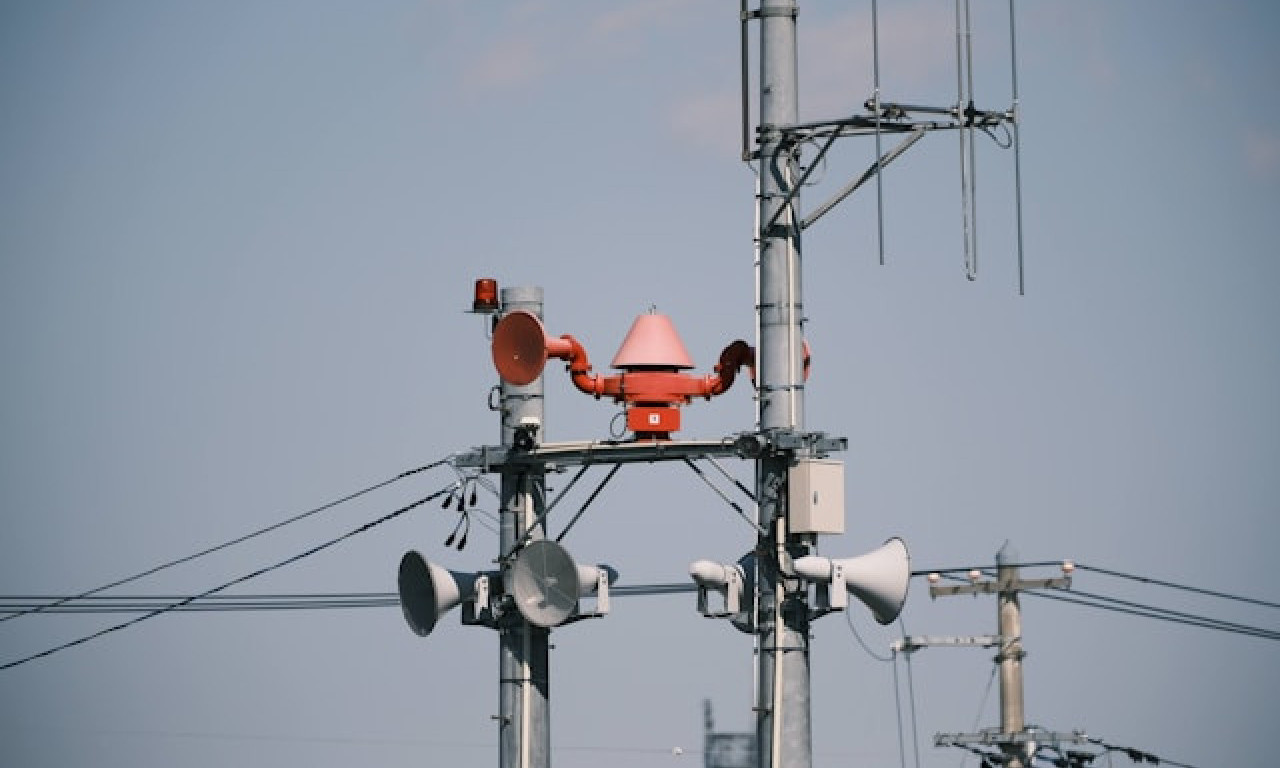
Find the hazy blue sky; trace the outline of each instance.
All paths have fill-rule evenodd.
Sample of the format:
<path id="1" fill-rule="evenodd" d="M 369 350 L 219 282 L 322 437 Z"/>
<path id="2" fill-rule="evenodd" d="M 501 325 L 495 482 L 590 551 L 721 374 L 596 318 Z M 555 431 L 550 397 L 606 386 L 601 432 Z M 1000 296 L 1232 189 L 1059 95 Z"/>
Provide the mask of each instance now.
<path id="1" fill-rule="evenodd" d="M 446 454 L 499 438 L 485 395 L 495 381 L 481 321 L 465 313 L 475 277 L 545 287 L 548 331 L 577 335 L 603 370 L 635 315 L 654 305 L 672 317 L 701 372 L 732 338 L 752 338 L 752 171 L 739 160 L 737 2 L 42 2 L 0 1 L 0 513 L 0 594 L 72 594 L 218 543 Z M 988 563 L 1007 537 L 1028 561 L 1062 558 L 1275 601 L 1280 497 L 1280 11 L 1272 2 L 1044 0 L 1019 4 L 1027 296 L 1015 291 L 1011 154 L 984 140 L 978 160 L 980 279 L 963 278 L 956 137 L 931 134 L 891 168 L 884 183 L 886 267 L 877 265 L 874 192 L 861 192 L 805 235 L 804 296 L 814 357 L 806 426 L 847 437 L 848 532 L 822 550 L 852 556 L 900 534 L 919 568 Z M 490 766 L 496 763 L 497 634 L 447 618 L 428 640 L 411 635 L 396 608 L 354 611 L 169 615 L 0 674 L 0 762 L 7 766 Z M 1269 642 L 1025 598 L 1027 719 L 1056 731 L 1078 729 L 1199 767 L 1270 765 L 1280 694 L 1280 646 Z M 711 697 L 722 728 L 751 724 L 752 640 L 696 613 L 692 595 L 615 599 L 613 615 L 554 633 L 552 696 L 556 768 L 701 765 L 701 699 Z M 625 583 L 680 582 L 694 558 L 737 559 L 754 533 L 685 468 L 627 467 L 564 542 L 579 560 L 614 564 Z M 898 765 L 892 669 L 863 653 L 838 614 L 813 625 L 815 765 Z M 458 571 L 488 568 L 497 538 L 479 527 L 462 554 L 442 546 L 456 518 L 433 505 L 240 588 L 252 592 L 392 591 L 400 553 L 412 547 Z M 869 2 L 801 2 L 801 116 L 814 119 L 857 111 L 871 92 Z M 440 470 L 272 535 L 127 587 L 135 595 L 199 592 L 347 531 L 452 480 Z M 945 106 L 955 99 L 953 2 L 880 2 L 884 98 Z M 931 748 L 931 734 L 996 724 L 994 692 L 980 712 L 991 652 L 937 649 L 916 656 L 914 677 L 923 766 L 959 766 L 962 753 Z M 1005 3 L 979 3 L 976 22 L 978 103 L 1002 109 L 1010 100 Z M 992 598 L 932 601 L 916 581 L 903 618 L 912 634 L 992 633 Z M 547 383 L 550 439 L 604 438 L 616 408 L 576 394 L 555 365 Z M 0 663 L 55 645 L 124 617 L 29 616 L 0 624 Z M 1080 574 L 1076 587 L 1274 628 L 1278 616 Z M 752 427 L 750 392 L 742 387 L 686 411 L 684 437 L 716 437 Z M 810 209 L 870 162 L 871 141 L 837 144 L 821 182 L 802 197 Z M 853 621 L 880 653 L 896 635 L 858 610 Z"/>

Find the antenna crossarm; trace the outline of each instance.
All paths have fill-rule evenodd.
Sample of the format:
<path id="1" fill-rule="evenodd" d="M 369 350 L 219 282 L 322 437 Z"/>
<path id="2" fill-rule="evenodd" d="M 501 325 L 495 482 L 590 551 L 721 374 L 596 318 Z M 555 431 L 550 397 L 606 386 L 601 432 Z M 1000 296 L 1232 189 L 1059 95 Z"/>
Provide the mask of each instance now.
<path id="1" fill-rule="evenodd" d="M 864 135 L 876 132 L 901 133 L 919 130 L 943 130 L 980 127 L 992 127 L 1008 122 L 1016 122 L 1018 117 L 1017 103 L 1004 110 L 979 110 L 971 104 L 939 107 L 883 101 L 879 101 L 879 115 L 876 114 L 876 100 L 870 99 L 863 104 L 869 113 L 779 126 L 769 126 L 768 131 L 782 134 L 784 143 L 797 143 L 834 134 L 842 136 Z M 930 115 L 952 118 L 948 121 L 910 119 L 914 115 Z M 760 126 L 756 132 L 763 133 L 765 128 Z"/>
<path id="2" fill-rule="evenodd" d="M 760 231 L 767 232 L 790 207 L 797 192 L 804 185 L 838 138 L 879 134 L 907 134 L 899 145 L 882 155 L 861 175 L 847 184 L 799 223 L 800 230 L 806 229 L 868 181 L 874 178 L 887 166 L 923 137 L 925 133 L 939 130 L 984 129 L 1017 122 L 1018 112 L 1016 103 L 1010 109 L 1001 111 L 975 109 L 972 104 L 941 107 L 885 102 L 879 102 L 879 114 L 875 113 L 878 101 L 871 99 L 864 106 L 872 113 L 780 126 L 758 126 L 757 139 L 761 144 L 770 143 L 775 147 L 775 157 L 807 141 L 825 139 L 817 154 Z M 913 114 L 933 115 L 949 117 L 949 121 L 908 119 Z"/>

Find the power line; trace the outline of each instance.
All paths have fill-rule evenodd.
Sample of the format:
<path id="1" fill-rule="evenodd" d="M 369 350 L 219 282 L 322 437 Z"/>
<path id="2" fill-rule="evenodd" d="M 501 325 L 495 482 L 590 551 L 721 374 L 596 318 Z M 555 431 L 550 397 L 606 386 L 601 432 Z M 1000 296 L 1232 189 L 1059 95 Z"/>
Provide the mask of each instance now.
<path id="1" fill-rule="evenodd" d="M 881 656 L 874 652 L 870 647 L 863 639 L 854 626 L 852 616 L 852 611 L 845 611 L 846 624 L 855 639 L 865 652 L 871 657 L 877 661 L 887 663 L 892 663 L 895 659 L 894 655 L 886 656 Z"/>
<path id="2" fill-rule="evenodd" d="M 976 714 L 972 725 L 970 731 L 976 731 L 983 714 L 999 668 L 993 664 Z M 961 763 L 961 768 L 963 768 L 968 755 L 963 755 Z"/>
<path id="3" fill-rule="evenodd" d="M 911 570 L 911 577 L 927 576 L 933 573 L 943 574 L 966 573 L 976 570 L 981 571 L 995 570 L 996 566 L 991 564 L 982 564 L 965 566 L 944 568 L 934 568 Z M 1011 564 L 1011 567 L 1026 568 L 1051 566 L 1060 567 L 1066 562 L 1073 562 L 1064 560 L 1054 560 Z"/>
<path id="4" fill-rule="evenodd" d="M 918 727 L 917 722 L 917 713 L 912 664 L 912 653 L 904 654 L 905 660 L 907 684 L 908 688 L 911 719 L 912 742 L 915 768 L 919 768 L 920 764 Z M 899 615 L 899 627 L 905 637 L 906 635 L 905 626 Z"/>
<path id="5" fill-rule="evenodd" d="M 402 515 L 445 494 L 452 489 L 451 485 L 336 537 L 276 563 L 257 570 L 200 593 L 160 607 L 134 618 L 37 653 L 0 665 L 1 672 L 18 666 L 88 642 L 163 614 L 177 610 L 196 601 L 301 560 Z"/>
<path id="6" fill-rule="evenodd" d="M 1072 590 L 1071 594 L 1079 597 L 1132 608 L 1137 610 L 1150 611 L 1193 622 L 1211 624 L 1226 629 L 1236 629 L 1250 632 L 1255 631 L 1272 632 L 1272 631 L 1228 621 L 1198 615 L 1175 610 L 1097 594 Z"/>
<path id="7" fill-rule="evenodd" d="M 1145 618 L 1151 618 L 1191 626 L 1256 637 L 1268 640 L 1280 640 L 1280 631 L 1271 630 L 1184 613 L 1107 597 L 1074 592 L 1053 594 L 1034 590 L 1026 590 L 1024 594 Z"/>
<path id="8" fill-rule="evenodd" d="M 265 611 L 277 610 L 388 607 L 399 604 L 394 593 L 330 594 L 266 595 L 211 595 L 173 609 L 178 612 Z M 42 612 L 48 615 L 63 614 L 96 614 L 145 613 L 185 600 L 184 596 L 143 595 L 139 596 L 107 596 L 91 597 L 72 601 L 68 598 L 56 607 Z M 49 601 L 49 596 L 2 596 L 0 600 L 0 611 L 20 610 Z"/>
<path id="9" fill-rule="evenodd" d="M 1025 589 L 1022 593 L 1038 597 L 1141 617 L 1155 619 L 1271 640 L 1280 640 L 1280 631 L 1263 628 L 1174 610 L 1118 598 L 1070 589 L 1065 591 L 1056 590 L 1052 593 L 1037 589 Z M 955 581 L 966 581 L 964 577 L 951 574 L 965 569 L 956 568 L 928 573 L 942 573 L 944 578 Z"/>
<path id="10" fill-rule="evenodd" d="M 1184 591 L 1271 608 L 1280 608 L 1280 603 L 1269 601 L 1170 582 L 1145 576 L 1130 574 L 1099 567 L 1082 564 L 1076 564 L 1076 568 L 1101 574 Z"/>
<path id="11" fill-rule="evenodd" d="M 116 587 L 130 583 L 172 567 L 183 564 L 279 529 L 380 489 L 411 476 L 448 463 L 450 459 L 443 459 L 398 474 L 392 477 L 298 514 L 276 523 L 217 545 L 202 550 L 190 555 L 163 563 L 132 575 L 75 595 L 61 598 L 48 603 L 31 606 L 20 611 L 0 618 L 0 623 L 26 615 L 43 612 L 56 608 L 68 602 L 81 600 Z"/>
<path id="12" fill-rule="evenodd" d="M 1090 742 L 1100 747 L 1104 750 L 1103 754 L 1114 752 L 1119 752 L 1126 755 L 1135 763 L 1149 763 L 1155 765 L 1163 764 L 1173 766 L 1177 768 L 1196 768 L 1184 763 L 1157 756 L 1147 752 L 1130 747 L 1109 744 L 1098 738 L 1089 738 Z"/>
<path id="13" fill-rule="evenodd" d="M 1062 566 L 1066 563 L 1070 563 L 1073 569 L 1099 574 L 1221 599 L 1239 602 L 1263 607 L 1280 609 L 1280 603 L 1246 596 L 1177 583 L 1137 574 L 1131 574 L 1102 567 L 1065 560 L 1019 563 L 1015 567 L 1033 567 Z M 953 574 L 977 571 L 986 574 L 994 568 L 989 565 L 973 565 L 975 566 L 915 570 L 911 572 L 912 577 L 925 576 L 935 573 L 954 579 L 959 579 Z"/>
<path id="14" fill-rule="evenodd" d="M 0 595 L 0 611 L 23 610 L 31 605 L 57 601 L 59 606 L 42 612 L 47 615 L 64 614 L 99 614 L 148 613 L 168 607 L 171 612 L 241 612 L 383 608 L 400 607 L 399 596 L 394 592 L 234 594 L 208 594 L 194 597 L 178 595 L 141 595 L 97 596 L 82 598 L 47 596 Z M 610 587 L 611 597 L 646 596 L 693 593 L 697 588 L 694 583 L 672 583 L 614 585 Z"/>

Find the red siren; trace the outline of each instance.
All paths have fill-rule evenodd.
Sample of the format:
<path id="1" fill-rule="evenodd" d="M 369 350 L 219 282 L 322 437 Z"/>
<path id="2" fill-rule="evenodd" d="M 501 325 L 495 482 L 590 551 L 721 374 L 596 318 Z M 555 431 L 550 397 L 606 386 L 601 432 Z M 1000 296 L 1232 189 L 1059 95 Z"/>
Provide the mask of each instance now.
<path id="1" fill-rule="evenodd" d="M 564 341 L 547 336 L 540 320 L 530 312 L 519 310 L 508 313 L 495 327 L 491 345 L 493 360 L 501 378 L 508 383 L 522 386 L 530 384 L 541 375 L 549 356 L 564 357 L 571 349 Z"/>
<path id="2" fill-rule="evenodd" d="M 755 365 L 754 348 L 738 339 L 724 349 L 712 375 L 700 376 L 682 372 L 695 366 L 669 317 L 653 312 L 637 317 L 612 362 L 612 367 L 621 370 L 621 374 L 606 376 L 592 373 L 585 347 L 572 336 L 549 337 L 541 321 L 528 311 L 510 311 L 495 326 L 492 339 L 493 363 L 503 381 L 515 385 L 529 385 L 541 375 L 549 358 L 565 359 L 570 377 L 576 389 L 597 398 L 606 396 L 626 405 L 628 427 L 638 439 L 667 439 L 680 428 L 680 407 L 699 397 L 709 399 L 730 389 L 740 368 Z"/>

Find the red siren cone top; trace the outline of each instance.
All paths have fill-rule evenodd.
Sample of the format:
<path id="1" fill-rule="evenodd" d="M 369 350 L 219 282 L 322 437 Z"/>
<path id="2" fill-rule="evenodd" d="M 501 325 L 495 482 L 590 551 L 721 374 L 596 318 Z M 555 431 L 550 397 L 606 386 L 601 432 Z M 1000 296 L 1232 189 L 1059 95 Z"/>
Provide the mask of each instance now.
<path id="1" fill-rule="evenodd" d="M 667 316 L 651 312 L 637 317 L 611 363 L 612 368 L 623 369 L 687 369 L 695 367 L 671 320 Z"/>

